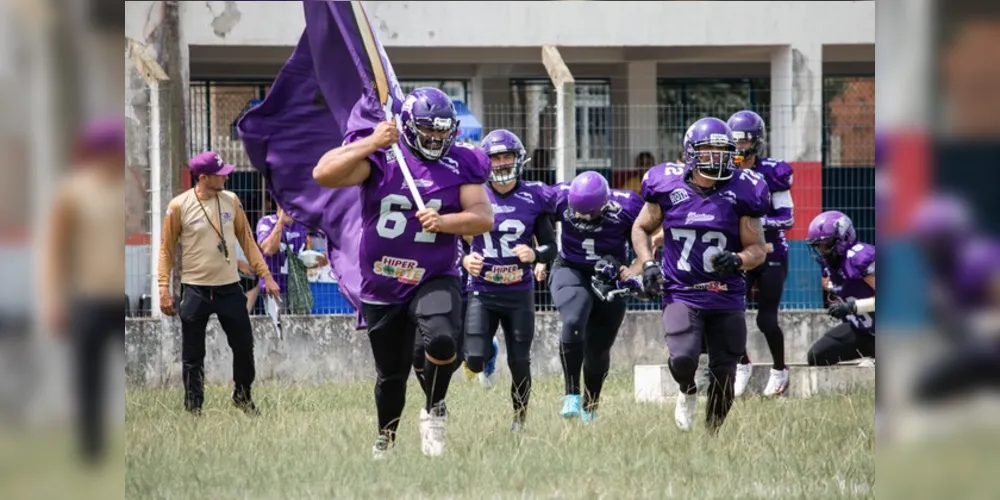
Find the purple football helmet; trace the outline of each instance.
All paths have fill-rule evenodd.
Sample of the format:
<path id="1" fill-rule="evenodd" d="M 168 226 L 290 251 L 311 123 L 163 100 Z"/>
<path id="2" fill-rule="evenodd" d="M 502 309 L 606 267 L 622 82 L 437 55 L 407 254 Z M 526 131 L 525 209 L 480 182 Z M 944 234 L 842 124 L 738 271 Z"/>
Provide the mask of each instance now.
<path id="1" fill-rule="evenodd" d="M 403 103 L 400 117 L 402 124 L 402 137 L 409 148 L 422 158 L 433 161 L 445 156 L 458 135 L 459 122 L 455 108 L 450 98 L 443 91 L 429 87 L 421 87 L 409 94 Z"/>
<path id="2" fill-rule="evenodd" d="M 968 208 L 964 202 L 951 195 L 936 195 L 923 202 L 913 217 L 911 225 L 912 234 L 919 241 L 925 244 L 940 243 L 950 245 L 957 243 L 966 238 L 973 230 L 973 222 Z"/>
<path id="3" fill-rule="evenodd" d="M 480 148 L 492 161 L 494 155 L 498 155 L 508 153 L 513 155 L 513 162 L 498 164 L 493 164 L 489 180 L 498 183 L 507 183 L 518 178 L 524 166 L 530 159 L 526 160 L 526 151 L 517 135 L 507 129 L 498 129 L 491 132 L 481 141 Z"/>
<path id="4" fill-rule="evenodd" d="M 697 171 L 706 178 L 718 181 L 729 180 L 734 174 L 735 144 L 731 131 L 728 125 L 720 119 L 712 117 L 706 117 L 697 121 L 687 130 L 684 140 L 685 162 L 686 166 Z"/>
<path id="5" fill-rule="evenodd" d="M 766 138 L 766 125 L 763 119 L 755 112 L 748 110 L 742 110 L 732 115 L 728 120 L 727 124 L 731 129 L 734 141 L 738 142 L 747 141 L 748 145 L 740 148 L 738 143 L 737 155 L 745 157 L 752 156 L 759 158 L 763 156 Z"/>
<path id="6" fill-rule="evenodd" d="M 848 216 L 838 211 L 827 211 L 821 213 L 813 219 L 808 228 L 807 235 L 807 240 L 810 250 L 817 256 L 829 262 L 838 260 L 847 254 L 848 250 L 857 243 L 857 237 L 853 224 Z"/>
<path id="7" fill-rule="evenodd" d="M 595 230 L 599 225 L 605 208 L 608 203 L 610 195 L 610 189 L 607 180 L 597 172 L 587 171 L 580 174 L 571 182 L 568 197 L 568 219 L 573 225 L 582 230 L 587 231 Z"/>

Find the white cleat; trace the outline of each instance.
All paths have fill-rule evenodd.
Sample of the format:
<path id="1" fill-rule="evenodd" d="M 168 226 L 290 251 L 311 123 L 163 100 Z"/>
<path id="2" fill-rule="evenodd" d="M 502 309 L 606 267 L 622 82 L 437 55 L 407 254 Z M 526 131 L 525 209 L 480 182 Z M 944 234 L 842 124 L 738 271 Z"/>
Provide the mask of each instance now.
<path id="1" fill-rule="evenodd" d="M 682 431 L 690 431 L 693 424 L 697 400 L 697 394 L 688 395 L 684 394 L 678 394 L 676 401 L 675 412 L 675 422 L 678 428 Z"/>
<path id="2" fill-rule="evenodd" d="M 866 357 L 860 359 L 857 366 L 864 368 L 875 368 L 875 358 Z"/>
<path id="3" fill-rule="evenodd" d="M 382 460 L 388 458 L 393 452 L 395 448 L 394 443 L 391 442 L 387 436 L 382 435 L 378 437 L 372 448 L 373 459 L 378 460 Z"/>
<path id="4" fill-rule="evenodd" d="M 734 386 L 734 393 L 736 397 L 742 397 L 748 386 L 752 372 L 752 366 L 748 363 L 746 364 L 737 364 Z"/>
<path id="5" fill-rule="evenodd" d="M 789 372 L 787 368 L 780 370 L 771 369 L 768 381 L 763 393 L 764 397 L 771 397 L 784 394 L 788 387 L 789 381 Z"/>
<path id="6" fill-rule="evenodd" d="M 433 407 L 430 412 L 423 408 L 421 410 L 419 422 L 419 428 L 421 440 L 421 451 L 426 456 L 439 456 L 443 454 L 445 450 L 445 429 L 447 421 L 447 416 L 445 408 L 443 404 L 440 403 Z"/>
<path id="7" fill-rule="evenodd" d="M 479 372 L 481 373 L 476 374 L 475 379 L 483 388 L 487 389 L 491 389 L 493 386 L 492 382 L 488 376 L 483 372 Z"/>

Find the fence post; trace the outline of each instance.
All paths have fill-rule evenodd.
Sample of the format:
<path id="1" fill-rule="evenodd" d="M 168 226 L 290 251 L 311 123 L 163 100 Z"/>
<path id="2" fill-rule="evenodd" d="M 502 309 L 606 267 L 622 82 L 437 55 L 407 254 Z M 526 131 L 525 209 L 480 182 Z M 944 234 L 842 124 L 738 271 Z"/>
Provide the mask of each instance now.
<path id="1" fill-rule="evenodd" d="M 162 218 L 165 213 L 169 197 L 165 201 L 163 195 L 165 189 L 170 189 L 173 171 L 169 163 L 169 151 L 164 155 L 164 143 L 169 143 L 170 137 L 164 134 L 164 130 L 169 130 L 170 113 L 164 111 L 169 102 L 164 102 L 161 93 L 163 89 L 160 82 L 166 82 L 170 80 L 164 70 L 146 51 L 144 45 L 130 39 L 128 47 L 133 65 L 142 78 L 149 91 L 149 133 L 147 137 L 148 156 L 150 167 L 149 175 L 150 197 L 150 299 L 150 314 L 155 317 L 160 316 L 158 283 L 156 278 L 160 245 Z M 165 157 L 168 164 L 164 165 Z"/>
<path id="2" fill-rule="evenodd" d="M 556 153 L 555 162 L 557 182 L 571 181 L 575 175 L 576 143 L 575 96 L 575 79 L 555 46 L 547 45 L 542 48 L 542 61 L 555 88 L 557 100 L 556 108 Z"/>

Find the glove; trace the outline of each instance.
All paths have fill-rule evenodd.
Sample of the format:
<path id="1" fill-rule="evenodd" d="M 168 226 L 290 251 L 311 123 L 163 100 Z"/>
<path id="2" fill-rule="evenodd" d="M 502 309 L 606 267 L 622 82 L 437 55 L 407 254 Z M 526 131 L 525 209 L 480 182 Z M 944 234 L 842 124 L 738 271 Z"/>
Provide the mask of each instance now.
<path id="1" fill-rule="evenodd" d="M 848 316 L 856 314 L 857 311 L 856 306 L 855 299 L 849 298 L 846 300 L 837 302 L 830 306 L 828 313 L 830 316 L 839 320 L 843 320 Z"/>
<path id="2" fill-rule="evenodd" d="M 654 296 L 659 294 L 661 290 L 663 280 L 661 267 L 659 263 L 653 260 L 651 260 L 644 263 L 642 267 L 642 278 L 643 290 L 647 296 Z"/>
<path id="3" fill-rule="evenodd" d="M 730 276 L 736 273 L 743 264 L 742 258 L 736 253 L 724 250 L 712 256 L 711 261 L 716 274 L 723 278 Z"/>

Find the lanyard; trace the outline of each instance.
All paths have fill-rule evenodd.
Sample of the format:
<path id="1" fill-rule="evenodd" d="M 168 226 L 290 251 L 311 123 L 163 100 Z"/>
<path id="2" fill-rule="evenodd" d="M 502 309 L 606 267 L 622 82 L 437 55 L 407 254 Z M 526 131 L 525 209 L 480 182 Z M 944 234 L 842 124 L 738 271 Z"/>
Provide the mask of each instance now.
<path id="1" fill-rule="evenodd" d="M 231 262 L 224 234 L 221 230 L 222 224 L 222 219 L 221 202 L 217 193 L 216 197 L 218 214 L 219 220 L 219 227 L 217 228 L 211 219 L 200 199 L 197 198 L 197 194 L 194 194 L 205 217 L 212 229 L 216 232 L 220 239 L 220 243 L 217 245 L 217 249 L 223 254 L 227 263 Z"/>

